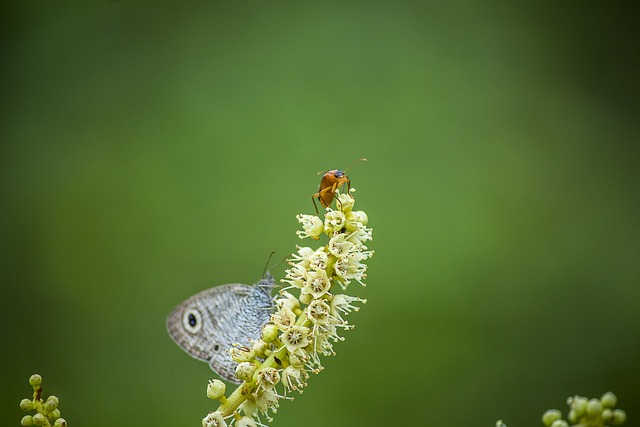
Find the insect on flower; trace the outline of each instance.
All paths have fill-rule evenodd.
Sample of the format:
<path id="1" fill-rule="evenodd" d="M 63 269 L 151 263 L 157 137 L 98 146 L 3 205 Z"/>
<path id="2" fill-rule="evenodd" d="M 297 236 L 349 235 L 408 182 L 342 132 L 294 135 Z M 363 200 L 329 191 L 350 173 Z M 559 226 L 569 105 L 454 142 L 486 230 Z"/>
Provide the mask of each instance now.
<path id="1" fill-rule="evenodd" d="M 318 192 L 312 195 L 312 200 L 317 215 L 318 213 L 318 209 L 315 200 L 317 198 L 325 208 L 330 206 L 335 197 L 335 193 L 342 185 L 346 183 L 349 191 L 350 189 L 350 180 L 346 173 L 347 170 L 354 164 L 360 161 L 366 161 L 366 158 L 361 158 L 354 161 L 344 170 L 329 170 L 324 173 L 321 180 Z"/>

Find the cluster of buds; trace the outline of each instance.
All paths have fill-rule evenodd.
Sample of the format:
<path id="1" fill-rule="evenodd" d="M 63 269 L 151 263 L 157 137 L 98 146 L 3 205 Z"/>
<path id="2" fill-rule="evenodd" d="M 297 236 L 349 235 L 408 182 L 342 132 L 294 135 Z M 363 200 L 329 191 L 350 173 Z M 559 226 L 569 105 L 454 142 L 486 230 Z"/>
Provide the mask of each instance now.
<path id="1" fill-rule="evenodd" d="M 314 215 L 297 215 L 303 229 L 296 233 L 302 239 L 318 240 L 325 234 L 329 242 L 317 248 L 297 246 L 297 251 L 288 261 L 290 266 L 283 281 L 284 286 L 274 298 L 276 310 L 271 319 L 262 329 L 261 337 L 247 346 L 229 349 L 230 356 L 238 363 L 236 377 L 242 382 L 234 392 L 226 397 L 224 383 L 218 380 L 210 381 L 207 391 L 209 397 L 222 403 L 216 411 L 209 413 L 202 421 L 203 427 L 225 427 L 232 424 L 238 427 L 254 427 L 262 424 L 260 416 L 272 421 L 270 414 L 277 412 L 280 398 L 292 399 L 288 394 L 295 391 L 301 394 L 311 373 L 318 373 L 323 369 L 320 356 L 334 355 L 333 343 L 344 339 L 338 331 L 354 328 L 344 317 L 360 308 L 353 303 L 366 303 L 366 300 L 345 293 L 350 283 L 356 282 L 364 286 L 367 266 L 363 263 L 374 254 L 364 245 L 372 239 L 372 229 L 367 227 L 368 218 L 364 211 L 353 211 L 355 201 L 350 192 L 342 194 L 336 192 L 336 210 L 328 208 L 323 219 Z"/>
<path id="2" fill-rule="evenodd" d="M 542 421 L 546 427 L 567 427 L 571 425 L 583 427 L 599 427 L 618 426 L 623 424 L 626 419 L 626 413 L 620 409 L 614 409 L 618 399 L 613 393 L 607 392 L 600 398 L 587 399 L 586 397 L 578 396 L 569 397 L 567 401 L 570 409 L 566 420 L 562 419 L 561 411 L 553 409 L 547 411 L 543 414 Z"/>
<path id="3" fill-rule="evenodd" d="M 29 382 L 34 390 L 32 399 L 24 398 L 20 403 L 20 408 L 24 411 L 29 412 L 34 410 L 37 412 L 32 415 L 25 415 L 21 421 L 21 426 L 58 427 L 67 427 L 66 419 L 62 418 L 58 407 L 59 401 L 57 397 L 52 395 L 45 399 L 42 398 L 43 393 L 42 382 L 42 376 L 35 374 L 29 378 Z"/>

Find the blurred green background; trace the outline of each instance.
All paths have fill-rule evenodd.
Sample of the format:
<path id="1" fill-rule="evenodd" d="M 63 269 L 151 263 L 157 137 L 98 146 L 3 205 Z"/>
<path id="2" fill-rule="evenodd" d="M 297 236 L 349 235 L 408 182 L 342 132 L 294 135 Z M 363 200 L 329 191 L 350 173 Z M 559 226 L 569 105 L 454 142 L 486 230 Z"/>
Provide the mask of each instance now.
<path id="1" fill-rule="evenodd" d="M 165 2 L 124 0 L 81 2 L 22 1 L 1 5 L 2 99 L 0 162 L 2 326 L 0 411 L 3 425 L 20 425 L 19 401 L 30 394 L 29 374 L 42 373 L 46 393 L 60 396 L 62 412 L 72 426 L 196 426 L 215 405 L 204 396 L 209 367 L 190 358 L 169 339 L 164 326 L 165 315 L 187 296 L 220 283 L 257 281 L 271 250 L 279 260 L 298 245 L 296 213 L 313 213 L 310 195 L 318 189 L 317 171 L 343 167 L 360 156 L 370 159 L 348 171 L 357 192 L 357 207 L 368 212 L 374 230 L 368 287 L 351 289 L 370 302 L 349 319 L 357 325 L 300 397 L 282 404 L 272 426 L 344 426 L 399 425 L 492 426 L 499 417 L 511 427 L 540 425 L 540 415 L 552 406 L 564 410 L 567 395 L 594 396 L 613 390 L 635 426 L 640 406 L 640 331 L 639 75 L 636 10 L 618 3 L 470 1 L 424 2 Z M 281 279 L 284 265 L 273 271 Z"/>

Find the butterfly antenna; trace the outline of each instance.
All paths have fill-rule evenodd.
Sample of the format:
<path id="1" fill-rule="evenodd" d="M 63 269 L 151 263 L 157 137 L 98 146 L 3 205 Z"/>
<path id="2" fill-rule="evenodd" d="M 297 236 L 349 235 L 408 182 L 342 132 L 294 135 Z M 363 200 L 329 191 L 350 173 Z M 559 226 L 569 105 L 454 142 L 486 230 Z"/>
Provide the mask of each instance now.
<path id="1" fill-rule="evenodd" d="M 267 268 L 271 259 L 276 252 L 274 251 L 272 251 L 269 256 L 266 263 L 265 264 L 263 271 L 262 277 L 266 277 L 265 276 L 268 270 L 269 271 L 271 270 Z"/>
<path id="2" fill-rule="evenodd" d="M 367 161 L 367 159 L 363 157 L 355 160 L 350 164 L 349 165 L 343 172 L 345 172 L 353 165 L 358 162 L 363 161 Z"/>

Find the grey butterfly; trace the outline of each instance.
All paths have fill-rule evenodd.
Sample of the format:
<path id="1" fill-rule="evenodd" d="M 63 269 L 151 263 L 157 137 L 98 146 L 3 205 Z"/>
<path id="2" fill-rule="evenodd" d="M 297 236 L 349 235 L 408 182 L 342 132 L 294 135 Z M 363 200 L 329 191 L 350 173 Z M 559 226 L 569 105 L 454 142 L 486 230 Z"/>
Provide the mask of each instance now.
<path id="1" fill-rule="evenodd" d="M 237 284 L 226 284 L 203 291 L 187 299 L 179 305 L 167 316 L 166 325 L 169 335 L 183 350 L 196 359 L 208 362 L 212 370 L 228 381 L 238 383 L 235 373 L 237 363 L 232 360 L 226 351 L 236 344 L 250 346 L 250 340 L 259 338 L 262 326 L 269 321 L 273 306 L 271 291 L 274 285 L 274 278 L 268 272 L 264 279 L 253 285 Z"/>

